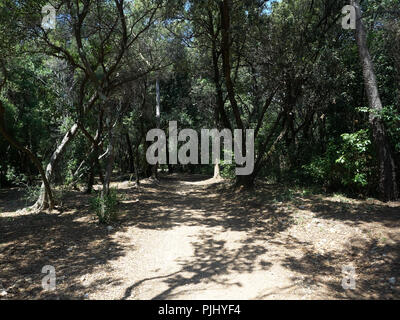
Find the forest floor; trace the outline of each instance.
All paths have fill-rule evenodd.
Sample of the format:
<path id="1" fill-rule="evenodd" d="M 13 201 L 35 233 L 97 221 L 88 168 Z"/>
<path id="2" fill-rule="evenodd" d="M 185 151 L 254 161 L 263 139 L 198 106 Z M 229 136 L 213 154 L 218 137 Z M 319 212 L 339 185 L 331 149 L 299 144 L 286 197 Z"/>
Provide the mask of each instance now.
<path id="1" fill-rule="evenodd" d="M 90 209 L 90 196 L 71 191 L 64 194 L 63 212 L 35 214 L 16 210 L 25 207 L 21 192 L 13 189 L 0 190 L 0 299 L 274 299 L 400 299 L 400 203 L 382 203 L 376 200 L 356 200 L 337 195 L 312 194 L 303 190 L 293 190 L 277 185 L 259 185 L 254 192 L 237 192 L 225 182 L 216 183 L 201 176 L 170 175 L 159 182 L 144 181 L 139 189 L 128 182 L 116 182 L 112 184 L 122 195 L 119 220 L 111 228 L 97 223 Z M 42 268 L 46 265 L 55 266 L 57 291 L 45 292 L 42 288 Z M 344 266 L 354 266 L 356 289 L 344 290 L 342 284 Z"/>

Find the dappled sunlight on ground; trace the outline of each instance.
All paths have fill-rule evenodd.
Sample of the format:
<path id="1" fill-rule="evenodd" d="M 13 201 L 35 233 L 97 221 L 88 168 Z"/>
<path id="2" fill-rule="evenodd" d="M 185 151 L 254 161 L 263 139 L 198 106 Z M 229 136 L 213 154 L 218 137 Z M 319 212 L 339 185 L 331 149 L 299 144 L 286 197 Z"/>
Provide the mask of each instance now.
<path id="1" fill-rule="evenodd" d="M 200 176 L 186 176 L 170 175 L 157 182 L 149 180 L 143 181 L 139 187 L 129 182 L 116 182 L 112 184 L 121 193 L 120 217 L 111 229 L 97 224 L 89 206 L 90 196 L 71 191 L 65 195 L 63 211 L 51 214 L 19 214 L 15 211 L 23 207 L 18 195 L 2 190 L 0 196 L 0 284 L 7 292 L 7 299 L 31 298 L 72 299 L 280 299 L 400 298 L 399 286 L 400 280 L 400 203 L 385 204 L 374 200 L 365 201 L 322 195 L 289 194 L 281 185 L 262 185 L 254 191 L 240 193 L 234 190 L 227 181 L 217 181 Z M 41 289 L 41 268 L 46 265 L 55 266 L 57 276 L 57 291 L 48 293 Z M 356 290 L 342 289 L 342 266 L 353 265 L 356 270 Z M 388 281 L 392 278 L 397 279 L 394 284 Z"/>

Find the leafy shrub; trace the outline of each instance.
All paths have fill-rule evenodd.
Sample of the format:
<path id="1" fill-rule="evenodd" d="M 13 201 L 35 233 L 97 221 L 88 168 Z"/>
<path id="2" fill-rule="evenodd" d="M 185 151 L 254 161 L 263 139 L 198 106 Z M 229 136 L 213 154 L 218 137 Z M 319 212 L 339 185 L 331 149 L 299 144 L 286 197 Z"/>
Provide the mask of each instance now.
<path id="1" fill-rule="evenodd" d="M 117 219 L 118 213 L 117 207 L 119 203 L 118 195 L 116 189 L 111 189 L 109 194 L 103 197 L 105 198 L 103 200 L 100 193 L 95 197 L 91 199 L 91 208 L 95 213 L 98 219 L 100 224 L 108 224 Z"/>
<path id="2" fill-rule="evenodd" d="M 342 137 L 343 143 L 338 152 L 338 159 L 336 159 L 336 163 L 341 165 L 344 171 L 341 181 L 343 185 L 357 188 L 361 187 L 365 187 L 368 185 L 369 177 L 371 174 L 371 168 L 369 167 L 369 163 L 372 158 L 370 151 L 371 141 L 369 138 L 369 134 L 368 130 L 361 130 L 352 134 L 343 134 Z"/>
<path id="3" fill-rule="evenodd" d="M 305 173 L 316 183 L 332 187 L 337 189 L 344 188 L 351 192 L 360 192 L 364 193 L 369 190 L 369 186 L 373 184 L 375 169 L 375 160 L 372 153 L 370 134 L 368 130 L 361 130 L 357 132 L 349 134 L 342 134 L 340 143 L 330 142 L 324 155 L 315 157 L 308 165 L 303 166 Z"/>
<path id="4" fill-rule="evenodd" d="M 6 179 L 13 184 L 17 186 L 25 186 L 27 181 L 27 179 L 26 175 L 16 173 L 16 169 L 13 167 L 9 165 L 7 167 L 6 175 Z"/>
<path id="5" fill-rule="evenodd" d="M 232 163 L 228 163 L 223 160 L 220 161 L 220 166 L 221 170 L 220 173 L 223 178 L 230 179 L 234 179 L 236 176 L 236 164 Z"/>
<path id="6" fill-rule="evenodd" d="M 236 178 L 236 166 L 235 161 L 225 161 L 225 159 L 220 159 L 220 175 L 224 178 L 228 179 L 232 179 Z M 226 151 L 229 155 L 229 159 L 232 159 L 233 157 L 234 156 L 232 151 L 224 150 L 221 153 L 222 157 Z"/>
<path id="7" fill-rule="evenodd" d="M 326 152 L 322 155 L 314 156 L 309 164 L 302 167 L 304 171 L 305 176 L 313 182 L 320 185 L 329 186 L 337 185 L 338 181 L 338 173 L 339 169 L 336 163 L 337 156 L 338 152 L 338 144 L 332 139 L 328 144 Z"/>
<path id="8" fill-rule="evenodd" d="M 383 107 L 382 116 L 386 126 L 388 135 L 391 140 L 393 147 L 394 145 L 394 150 L 398 153 L 400 153 L 400 112 L 393 106 L 389 106 L 384 108 Z"/>

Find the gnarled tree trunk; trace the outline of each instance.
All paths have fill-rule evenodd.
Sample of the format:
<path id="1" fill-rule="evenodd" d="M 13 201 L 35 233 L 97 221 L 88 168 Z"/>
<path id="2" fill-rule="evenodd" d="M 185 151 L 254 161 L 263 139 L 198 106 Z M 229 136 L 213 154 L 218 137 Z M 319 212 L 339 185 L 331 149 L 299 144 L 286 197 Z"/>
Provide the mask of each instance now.
<path id="1" fill-rule="evenodd" d="M 78 124 L 74 124 L 66 134 L 61 142 L 57 147 L 52 156 L 46 168 L 45 175 L 49 183 L 53 175 L 54 169 L 60 157 L 65 151 L 66 147 L 76 134 L 78 130 Z M 49 196 L 50 194 L 43 182 L 42 185 L 39 197 L 35 204 L 32 207 L 32 209 L 39 211 L 46 209 L 48 209 L 50 202 Z"/>
<path id="2" fill-rule="evenodd" d="M 370 109 L 369 121 L 372 128 L 375 145 L 378 154 L 379 168 L 379 190 L 380 196 L 383 201 L 390 201 L 398 199 L 398 188 L 396 178 L 396 169 L 394 161 L 387 138 L 383 122 L 379 114 L 383 108 L 378 89 L 377 82 L 372 60 L 367 45 L 367 37 L 365 28 L 361 19 L 362 15 L 359 2 L 355 0 L 351 1 L 356 10 L 356 39 L 363 71 L 364 80 L 366 92 Z"/>

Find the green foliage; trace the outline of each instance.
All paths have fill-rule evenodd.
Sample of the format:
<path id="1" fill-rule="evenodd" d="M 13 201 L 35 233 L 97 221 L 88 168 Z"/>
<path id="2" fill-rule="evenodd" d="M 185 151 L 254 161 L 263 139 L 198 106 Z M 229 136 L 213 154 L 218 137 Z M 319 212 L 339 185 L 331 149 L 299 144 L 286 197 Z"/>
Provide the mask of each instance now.
<path id="1" fill-rule="evenodd" d="M 69 5 L 62 1 L 54 0 L 59 17 L 56 29 L 47 33 L 48 38 L 31 27 L 40 22 L 40 8 L 44 0 L 20 2 L 5 0 L 0 3 L 0 58 L 6 66 L 8 79 L 0 94 L 5 110 L 5 126 L 9 134 L 38 157 L 44 167 L 66 132 L 78 121 L 93 138 L 99 133 L 101 156 L 109 143 L 109 124 L 117 121 L 115 129 L 115 161 L 113 169 L 125 174 L 130 160 L 134 159 L 135 168 L 143 178 L 147 173 L 145 133 L 156 126 L 154 111 L 155 81 L 159 80 L 161 96 L 161 129 L 167 129 L 169 121 L 178 121 L 179 128 L 222 128 L 229 122 L 233 130 L 239 126 L 228 93 L 223 60 L 223 47 L 220 9 L 217 1 L 170 1 L 148 0 L 126 1 L 124 8 L 130 47 L 120 56 L 123 33 L 118 12 L 113 1 L 89 2 L 81 30 L 82 52 L 78 51 L 77 35 L 71 25 L 73 15 L 83 9 L 80 1 Z M 343 30 L 336 19 L 346 1 L 324 0 L 291 0 L 269 1 L 232 1 L 230 34 L 231 42 L 230 55 L 234 94 L 244 128 L 260 128 L 255 143 L 255 155 L 266 158 L 256 177 L 301 185 L 313 183 L 347 191 L 367 193 L 376 189 L 377 179 L 376 160 L 368 132 L 370 111 L 363 84 L 363 73 L 353 32 Z M 398 159 L 400 154 L 400 54 L 399 26 L 396 14 L 400 5 L 398 0 L 369 0 L 362 2 L 369 47 L 375 63 L 375 69 L 384 110 L 374 114 L 383 119 L 391 147 Z M 106 164 L 107 158 L 102 156 L 94 168 L 95 155 L 90 152 L 92 144 L 80 131 L 58 159 L 51 182 L 56 187 L 74 182 L 87 183 L 92 172 L 97 177 Z M 39 174 L 29 158 L 0 137 L 0 184 L 23 186 L 32 200 L 36 194 L 35 187 L 28 187 Z M 93 207 L 102 223 L 106 223 L 116 207 L 117 199 L 113 192 L 106 199 L 94 198 Z M 98 101 L 89 108 L 88 103 L 99 85 L 109 94 L 107 102 Z M 236 166 L 221 161 L 221 176 L 234 180 Z M 189 166 L 191 172 L 213 173 L 212 164 L 205 166 Z M 263 112 L 265 102 L 276 89 L 271 103 Z M 224 115 L 216 108 L 222 95 Z M 280 142 L 273 144 L 286 127 L 287 132 Z M 85 68 L 87 62 L 92 68 L 94 81 Z M 134 149 L 128 154 L 128 144 Z M 88 60 L 82 61 L 82 53 Z"/>
<path id="2" fill-rule="evenodd" d="M 117 190 L 111 188 L 109 194 L 104 196 L 103 200 L 100 193 L 95 197 L 91 199 L 91 208 L 95 213 L 98 219 L 99 223 L 104 224 L 109 224 L 117 219 L 118 215 L 118 211 L 117 206 L 118 208 L 119 200 Z"/>
<path id="3" fill-rule="evenodd" d="M 313 182 L 336 188 L 344 187 L 351 192 L 365 192 L 369 190 L 369 186 L 374 182 L 373 178 L 376 168 L 371 145 L 370 134 L 368 130 L 361 130 L 354 133 L 341 135 L 340 143 L 330 142 L 324 155 L 314 157 L 312 161 L 308 164 L 303 166 L 305 173 L 311 178 Z"/>
<path id="4" fill-rule="evenodd" d="M 366 130 L 361 130 L 352 134 L 343 134 L 342 139 L 343 143 L 338 151 L 338 159 L 336 159 L 336 163 L 341 165 L 344 170 L 345 175 L 342 175 L 342 181 L 343 185 L 347 186 L 364 187 L 368 185 L 368 179 L 371 173 L 371 171 L 368 165 L 371 158 L 370 151 L 371 141 L 369 138 L 369 132 Z"/>
<path id="5" fill-rule="evenodd" d="M 221 162 L 220 160 L 220 166 L 221 170 L 220 173 L 223 178 L 230 179 L 234 179 L 236 176 L 235 172 L 236 168 L 236 165 L 233 163 L 227 163 L 227 162 L 222 160 Z"/>
<path id="6" fill-rule="evenodd" d="M 400 154 L 400 112 L 393 106 L 389 106 L 384 108 L 383 109 L 382 116 L 384 121 L 386 125 L 388 135 L 390 138 L 395 151 Z"/>
<path id="7" fill-rule="evenodd" d="M 313 160 L 308 164 L 303 166 L 303 168 L 306 174 L 307 175 L 312 179 L 314 183 L 323 184 L 325 183 L 328 177 L 330 169 L 331 169 L 331 162 L 329 157 L 323 156 L 317 156 L 313 158 Z"/>
<path id="8" fill-rule="evenodd" d="M 27 179 L 26 175 L 16 173 L 16 169 L 13 167 L 9 165 L 7 167 L 6 175 L 5 175 L 7 180 L 17 186 L 22 186 L 26 184 L 27 180 Z"/>

